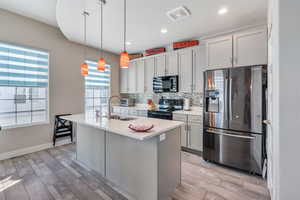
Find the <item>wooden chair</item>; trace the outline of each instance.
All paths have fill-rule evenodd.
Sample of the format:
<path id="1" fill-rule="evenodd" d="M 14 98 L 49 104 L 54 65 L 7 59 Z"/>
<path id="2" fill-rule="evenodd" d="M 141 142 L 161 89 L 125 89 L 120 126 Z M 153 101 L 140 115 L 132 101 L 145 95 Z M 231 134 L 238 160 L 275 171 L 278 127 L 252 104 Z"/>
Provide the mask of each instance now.
<path id="1" fill-rule="evenodd" d="M 73 123 L 70 121 L 59 118 L 62 116 L 67 116 L 72 114 L 61 114 L 59 115 L 55 115 L 54 133 L 53 138 L 53 146 L 55 146 L 56 140 L 57 138 L 66 137 L 71 137 L 71 142 L 73 142 Z"/>

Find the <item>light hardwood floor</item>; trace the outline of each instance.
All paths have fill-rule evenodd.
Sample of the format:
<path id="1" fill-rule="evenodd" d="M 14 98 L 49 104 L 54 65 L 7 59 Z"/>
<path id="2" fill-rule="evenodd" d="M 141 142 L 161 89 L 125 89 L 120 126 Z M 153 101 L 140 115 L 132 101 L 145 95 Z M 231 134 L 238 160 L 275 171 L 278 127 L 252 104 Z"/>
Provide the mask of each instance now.
<path id="1" fill-rule="evenodd" d="M 126 198 L 118 192 L 102 177 L 93 171 L 76 162 L 75 157 L 75 145 L 66 145 L 2 161 L 0 161 L 0 200 L 100 200 L 125 200 Z M 252 200 L 263 200 L 270 199 L 265 183 L 262 179 L 205 162 L 200 157 L 187 153 L 182 153 L 182 184 L 176 188 L 170 199 L 177 200 Z"/>

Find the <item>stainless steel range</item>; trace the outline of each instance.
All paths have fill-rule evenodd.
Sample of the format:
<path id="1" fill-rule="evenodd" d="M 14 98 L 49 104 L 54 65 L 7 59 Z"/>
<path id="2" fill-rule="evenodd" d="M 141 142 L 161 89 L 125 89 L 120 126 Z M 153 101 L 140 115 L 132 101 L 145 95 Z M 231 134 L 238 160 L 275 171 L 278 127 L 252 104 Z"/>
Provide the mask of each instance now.
<path id="1" fill-rule="evenodd" d="M 249 67 L 244 67 L 225 69 L 206 71 L 204 74 L 204 87 L 205 91 L 204 98 L 204 108 L 203 157 L 206 160 L 241 169 L 256 173 L 261 174 L 262 170 L 262 162 L 265 150 L 265 129 L 263 122 L 266 116 L 266 99 L 265 92 L 267 85 L 267 81 L 266 66 L 251 66 Z"/>
<path id="2" fill-rule="evenodd" d="M 183 99 L 167 99 L 161 98 L 159 101 L 158 110 L 150 111 L 149 109 L 148 113 L 148 117 L 155 118 L 171 120 L 173 119 L 173 115 L 172 112 L 176 110 L 182 110 L 183 108 Z"/>

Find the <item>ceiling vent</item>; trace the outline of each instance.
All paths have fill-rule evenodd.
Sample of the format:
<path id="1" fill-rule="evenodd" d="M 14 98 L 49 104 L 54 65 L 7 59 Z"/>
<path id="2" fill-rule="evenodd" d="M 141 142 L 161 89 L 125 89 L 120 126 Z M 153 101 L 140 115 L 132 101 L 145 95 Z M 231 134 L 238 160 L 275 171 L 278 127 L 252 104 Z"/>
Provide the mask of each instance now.
<path id="1" fill-rule="evenodd" d="M 179 7 L 174 9 L 167 12 L 166 15 L 173 21 L 178 21 L 186 18 L 190 16 L 191 14 L 189 10 L 183 6 L 181 6 Z"/>

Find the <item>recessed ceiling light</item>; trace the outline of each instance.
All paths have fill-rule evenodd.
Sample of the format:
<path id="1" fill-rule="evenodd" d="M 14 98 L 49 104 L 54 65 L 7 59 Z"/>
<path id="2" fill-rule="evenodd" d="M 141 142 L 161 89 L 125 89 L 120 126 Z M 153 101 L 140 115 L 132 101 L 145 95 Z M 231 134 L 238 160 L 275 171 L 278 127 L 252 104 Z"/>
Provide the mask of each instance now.
<path id="1" fill-rule="evenodd" d="M 131 45 L 132 43 L 128 41 L 127 43 L 126 41 L 126 45 Z"/>
<path id="2" fill-rule="evenodd" d="M 228 9 L 226 8 L 221 8 L 218 12 L 219 15 L 223 15 L 227 13 L 228 11 Z"/>
<path id="3" fill-rule="evenodd" d="M 162 28 L 161 31 L 161 33 L 165 34 L 166 33 L 169 31 L 165 28 Z"/>

